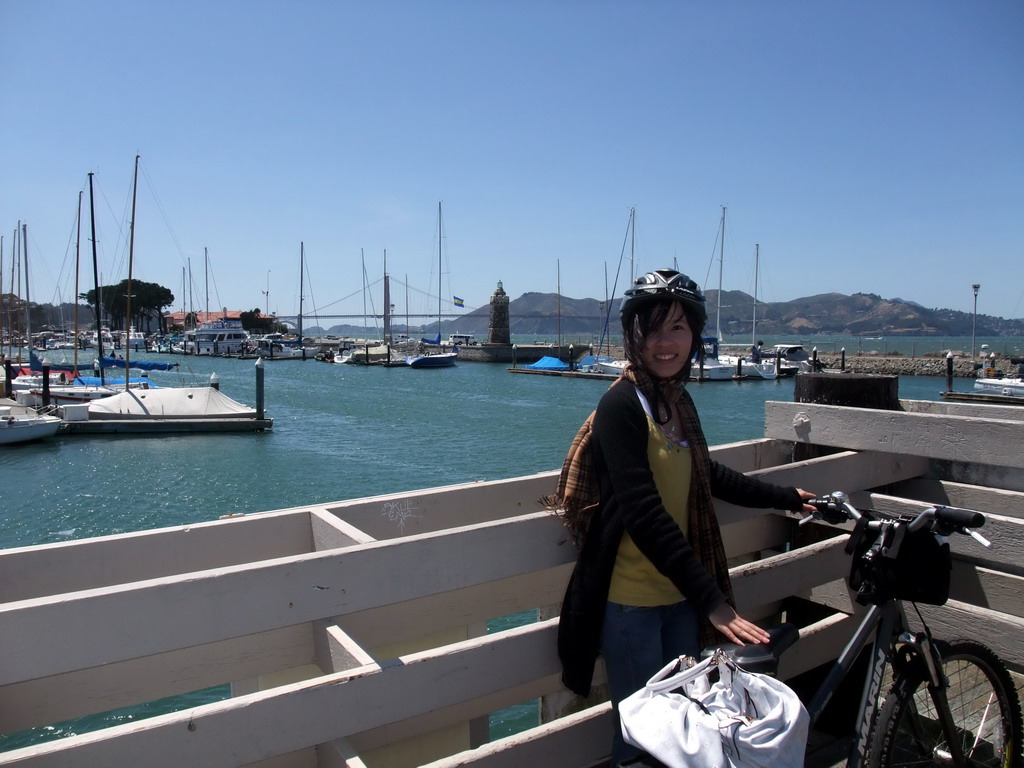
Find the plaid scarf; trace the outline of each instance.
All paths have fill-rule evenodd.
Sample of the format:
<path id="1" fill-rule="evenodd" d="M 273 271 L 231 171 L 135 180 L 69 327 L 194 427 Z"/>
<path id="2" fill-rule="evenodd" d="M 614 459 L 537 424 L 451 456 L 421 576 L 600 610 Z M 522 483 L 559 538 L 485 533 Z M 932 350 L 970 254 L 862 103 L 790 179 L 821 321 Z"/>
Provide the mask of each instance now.
<path id="1" fill-rule="evenodd" d="M 656 417 L 667 416 L 666 411 L 673 405 L 678 406 L 684 434 L 689 442 L 692 458 L 692 478 L 689 494 L 689 516 L 687 538 L 700 561 L 716 581 L 730 603 L 734 602 L 721 533 L 714 510 L 710 484 L 710 454 L 693 401 L 679 381 L 657 382 L 641 367 L 628 364 L 621 378 L 613 386 L 626 378 L 647 398 Z M 591 413 L 577 432 L 564 461 L 555 493 L 539 500 L 543 506 L 561 516 L 574 544 L 578 546 L 586 536 L 591 518 L 600 503 L 600 484 L 594 466 L 592 446 L 592 426 L 596 411 Z M 716 641 L 715 632 L 705 620 L 700 640 L 707 646 Z"/>

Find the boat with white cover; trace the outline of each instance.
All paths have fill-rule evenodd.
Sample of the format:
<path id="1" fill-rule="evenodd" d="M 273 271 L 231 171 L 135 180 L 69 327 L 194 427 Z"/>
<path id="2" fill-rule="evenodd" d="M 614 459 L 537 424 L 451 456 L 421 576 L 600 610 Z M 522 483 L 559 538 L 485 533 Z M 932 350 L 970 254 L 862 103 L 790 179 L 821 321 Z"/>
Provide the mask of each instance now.
<path id="1" fill-rule="evenodd" d="M 253 418 L 257 414 L 255 410 L 226 396 L 212 386 L 149 389 L 139 390 L 131 389 L 118 394 L 89 403 L 89 420 L 118 419 L 200 419 Z"/>

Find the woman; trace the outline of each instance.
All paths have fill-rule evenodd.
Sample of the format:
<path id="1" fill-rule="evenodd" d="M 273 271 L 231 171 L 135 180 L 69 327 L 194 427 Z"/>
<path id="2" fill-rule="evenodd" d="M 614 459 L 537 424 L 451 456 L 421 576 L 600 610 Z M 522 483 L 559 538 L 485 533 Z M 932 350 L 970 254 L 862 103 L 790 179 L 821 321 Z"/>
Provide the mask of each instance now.
<path id="1" fill-rule="evenodd" d="M 561 510 L 581 547 L 561 611 L 558 642 L 565 686 L 583 696 L 589 695 L 596 656 L 603 655 L 613 705 L 643 686 L 652 675 L 679 654 L 696 655 L 716 638 L 739 643 L 767 642 L 768 634 L 736 613 L 712 496 L 743 506 L 799 510 L 814 495 L 800 489 L 763 483 L 711 460 L 693 403 L 684 388 L 694 356 L 702 350 L 701 335 L 706 319 L 705 299 L 696 283 L 677 271 L 664 269 L 643 275 L 626 294 L 621 310 L 627 366 L 621 379 L 608 390 L 570 449 L 553 505 Z M 623 741 L 617 718 L 611 759 L 614 767 L 640 753 Z"/>

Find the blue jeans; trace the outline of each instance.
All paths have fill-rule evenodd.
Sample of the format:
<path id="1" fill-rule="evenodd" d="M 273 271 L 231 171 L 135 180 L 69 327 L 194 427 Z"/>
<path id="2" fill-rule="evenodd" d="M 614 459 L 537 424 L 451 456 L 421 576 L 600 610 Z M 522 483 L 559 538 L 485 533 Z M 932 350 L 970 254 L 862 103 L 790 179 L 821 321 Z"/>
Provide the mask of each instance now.
<path id="1" fill-rule="evenodd" d="M 629 606 L 607 602 L 601 640 L 601 653 L 605 662 L 610 697 L 615 710 L 614 716 L 615 730 L 613 740 L 611 765 L 616 766 L 621 762 L 639 755 L 640 751 L 623 740 L 617 710 L 619 702 L 644 686 L 653 675 L 672 660 L 681 655 L 697 656 L 701 650 L 699 640 L 699 615 L 691 604 L 685 601 L 676 604 L 652 607 Z"/>

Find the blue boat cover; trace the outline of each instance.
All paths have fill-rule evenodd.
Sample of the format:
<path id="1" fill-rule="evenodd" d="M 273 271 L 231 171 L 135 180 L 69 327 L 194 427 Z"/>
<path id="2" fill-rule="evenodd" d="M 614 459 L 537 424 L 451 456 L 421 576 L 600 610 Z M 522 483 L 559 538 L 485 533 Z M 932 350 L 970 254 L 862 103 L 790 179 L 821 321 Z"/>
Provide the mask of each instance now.
<path id="1" fill-rule="evenodd" d="M 106 377 L 101 381 L 100 377 L 94 376 L 77 376 L 72 383 L 76 386 L 99 386 L 104 385 L 109 386 L 125 384 L 124 377 L 116 378 Z M 130 377 L 129 382 L 133 384 L 138 383 L 147 383 L 149 387 L 154 389 L 160 388 L 148 378 L 136 377 Z"/>
<path id="2" fill-rule="evenodd" d="M 525 366 L 526 368 L 534 370 L 569 370 L 569 365 L 556 357 L 545 356 L 536 362 Z"/>
<path id="3" fill-rule="evenodd" d="M 128 364 L 129 368 L 141 370 L 159 370 L 163 371 L 172 370 L 178 363 L 172 363 L 129 360 Z M 100 357 L 100 363 L 103 368 L 125 368 L 125 360 L 116 358 L 104 357 Z"/>
<path id="4" fill-rule="evenodd" d="M 30 350 L 30 370 L 33 372 L 41 372 L 43 367 L 42 362 L 34 350 Z M 69 372 L 75 370 L 75 365 L 71 363 L 49 363 L 50 372 L 57 372 L 62 371 Z M 91 364 L 78 364 L 78 372 L 82 371 L 91 370 Z"/>

